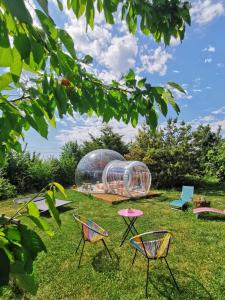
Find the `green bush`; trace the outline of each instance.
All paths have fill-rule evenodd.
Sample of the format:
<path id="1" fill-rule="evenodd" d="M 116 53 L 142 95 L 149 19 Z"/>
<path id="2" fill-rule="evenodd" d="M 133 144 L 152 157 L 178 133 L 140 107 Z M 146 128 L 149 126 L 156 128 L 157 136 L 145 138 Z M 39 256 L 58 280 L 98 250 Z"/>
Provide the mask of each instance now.
<path id="1" fill-rule="evenodd" d="M 28 174 L 29 172 L 30 188 L 30 189 L 38 191 L 45 187 L 49 182 L 54 181 L 54 174 L 52 173 L 51 162 L 50 160 L 43 160 L 38 157 L 29 165 Z"/>
<path id="2" fill-rule="evenodd" d="M 75 178 L 75 170 L 79 161 L 80 161 L 81 157 L 82 157 L 81 148 L 77 143 L 76 141 L 70 141 L 65 144 L 62 148 L 62 150 L 61 154 L 59 158 L 60 167 L 60 171 L 61 177 L 60 175 L 59 182 L 63 185 L 68 186 L 74 184 Z"/>
<path id="3" fill-rule="evenodd" d="M 165 127 L 153 133 L 147 126 L 142 128 L 138 133 L 134 142 L 130 145 L 129 152 L 126 156 L 127 159 L 132 160 L 140 160 L 147 164 L 152 174 L 152 184 L 156 187 L 164 187 L 164 188 L 180 186 L 190 182 L 195 185 L 199 185 L 201 180 L 200 179 L 205 173 L 205 167 L 207 159 L 206 152 L 210 149 L 217 146 L 221 138 L 219 129 L 216 134 L 212 132 L 210 127 L 201 125 L 193 132 L 191 126 L 182 122 L 180 124 L 175 120 L 170 119 Z M 219 170 L 223 171 L 222 165 Z M 224 152 L 221 151 L 221 157 Z"/>
<path id="4" fill-rule="evenodd" d="M 3 165 L 4 174 L 4 178 L 8 179 L 10 183 L 16 186 L 17 190 L 19 193 L 23 193 L 29 191 L 31 185 L 29 173 L 29 166 L 33 159 L 34 159 L 35 155 L 34 153 L 32 157 L 31 154 L 27 152 L 23 153 L 16 153 L 14 150 L 7 155 L 4 166 Z"/>
<path id="5" fill-rule="evenodd" d="M 207 166 L 208 170 L 208 173 L 213 176 L 216 176 L 220 181 L 224 181 L 225 179 L 225 141 L 223 141 L 216 147 L 208 151 L 207 156 L 209 160 L 209 162 Z"/>
<path id="6" fill-rule="evenodd" d="M 13 185 L 6 179 L 2 177 L 0 177 L 0 200 L 1 200 L 14 197 L 17 193 L 16 192 L 16 187 Z"/>

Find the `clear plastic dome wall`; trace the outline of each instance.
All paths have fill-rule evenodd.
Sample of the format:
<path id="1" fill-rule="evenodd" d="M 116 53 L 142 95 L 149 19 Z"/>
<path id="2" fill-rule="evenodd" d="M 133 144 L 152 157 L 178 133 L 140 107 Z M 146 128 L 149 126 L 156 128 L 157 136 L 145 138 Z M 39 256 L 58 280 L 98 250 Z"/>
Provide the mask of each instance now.
<path id="1" fill-rule="evenodd" d="M 112 150 L 104 149 L 99 149 L 90 152 L 81 159 L 77 167 L 75 174 L 75 182 L 77 186 L 79 191 L 86 192 L 105 192 L 104 186 L 102 182 L 102 177 L 103 171 L 106 165 L 110 162 L 114 160 L 124 161 L 125 160 L 123 156 L 117 152 Z"/>
<path id="2" fill-rule="evenodd" d="M 150 189 L 151 183 L 151 174 L 148 168 L 144 163 L 137 161 L 122 161 L 114 160 L 109 163 L 105 168 L 103 174 L 103 183 L 108 193 L 112 193 L 132 197 L 136 197 L 140 195 L 146 195 Z"/>

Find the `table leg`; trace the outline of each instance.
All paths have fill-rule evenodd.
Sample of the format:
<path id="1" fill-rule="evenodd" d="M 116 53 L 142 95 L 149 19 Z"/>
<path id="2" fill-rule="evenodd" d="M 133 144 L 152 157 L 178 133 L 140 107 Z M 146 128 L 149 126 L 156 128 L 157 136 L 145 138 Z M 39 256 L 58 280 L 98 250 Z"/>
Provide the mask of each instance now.
<path id="1" fill-rule="evenodd" d="M 131 218 L 133 219 L 128 218 L 129 222 L 128 223 L 124 217 L 123 218 L 127 226 L 127 228 L 123 235 L 122 240 L 120 246 L 121 247 L 125 241 L 130 231 L 133 234 L 132 228 L 134 227 L 135 229 L 134 224 L 137 219 L 137 217 Z M 136 229 L 135 230 L 137 233 Z"/>
<path id="2" fill-rule="evenodd" d="M 126 230 L 124 231 L 122 239 L 126 236 L 127 236 L 127 232 L 129 232 L 130 228 L 130 224 L 132 221 L 133 220 L 129 218 L 129 222 L 128 223 L 124 217 L 123 218 L 123 219 L 125 223 L 127 226 Z"/>

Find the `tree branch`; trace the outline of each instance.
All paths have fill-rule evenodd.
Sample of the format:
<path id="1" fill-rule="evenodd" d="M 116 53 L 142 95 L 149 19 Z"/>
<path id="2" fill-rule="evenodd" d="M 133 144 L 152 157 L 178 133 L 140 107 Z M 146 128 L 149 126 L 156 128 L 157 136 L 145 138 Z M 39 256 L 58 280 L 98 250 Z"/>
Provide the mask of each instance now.
<path id="1" fill-rule="evenodd" d="M 26 97 L 24 93 L 21 97 L 10 100 L 9 102 L 12 103 L 19 101 L 23 101 L 30 98 L 30 97 L 28 94 Z"/>

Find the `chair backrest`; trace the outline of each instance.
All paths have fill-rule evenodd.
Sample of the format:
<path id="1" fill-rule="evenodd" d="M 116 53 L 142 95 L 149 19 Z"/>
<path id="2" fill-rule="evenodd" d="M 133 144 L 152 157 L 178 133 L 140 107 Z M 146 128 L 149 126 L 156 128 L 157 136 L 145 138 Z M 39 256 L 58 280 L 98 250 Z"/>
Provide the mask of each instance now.
<path id="1" fill-rule="evenodd" d="M 81 224 L 82 233 L 85 240 L 92 241 L 94 236 L 99 235 L 106 235 L 106 231 L 96 223 L 93 221 L 85 217 L 75 214 L 73 214 L 74 219 L 79 223 Z"/>
<path id="2" fill-rule="evenodd" d="M 144 255 L 147 257 L 152 258 L 157 258 L 166 257 L 168 253 L 170 242 L 172 237 L 172 233 L 166 230 L 161 230 L 157 231 L 147 232 L 136 236 L 130 239 L 131 244 L 136 248 Z"/>
<path id="3" fill-rule="evenodd" d="M 188 202 L 192 200 L 193 195 L 194 191 L 194 187 L 192 186 L 183 186 L 182 189 L 181 200 L 185 202 Z"/>

